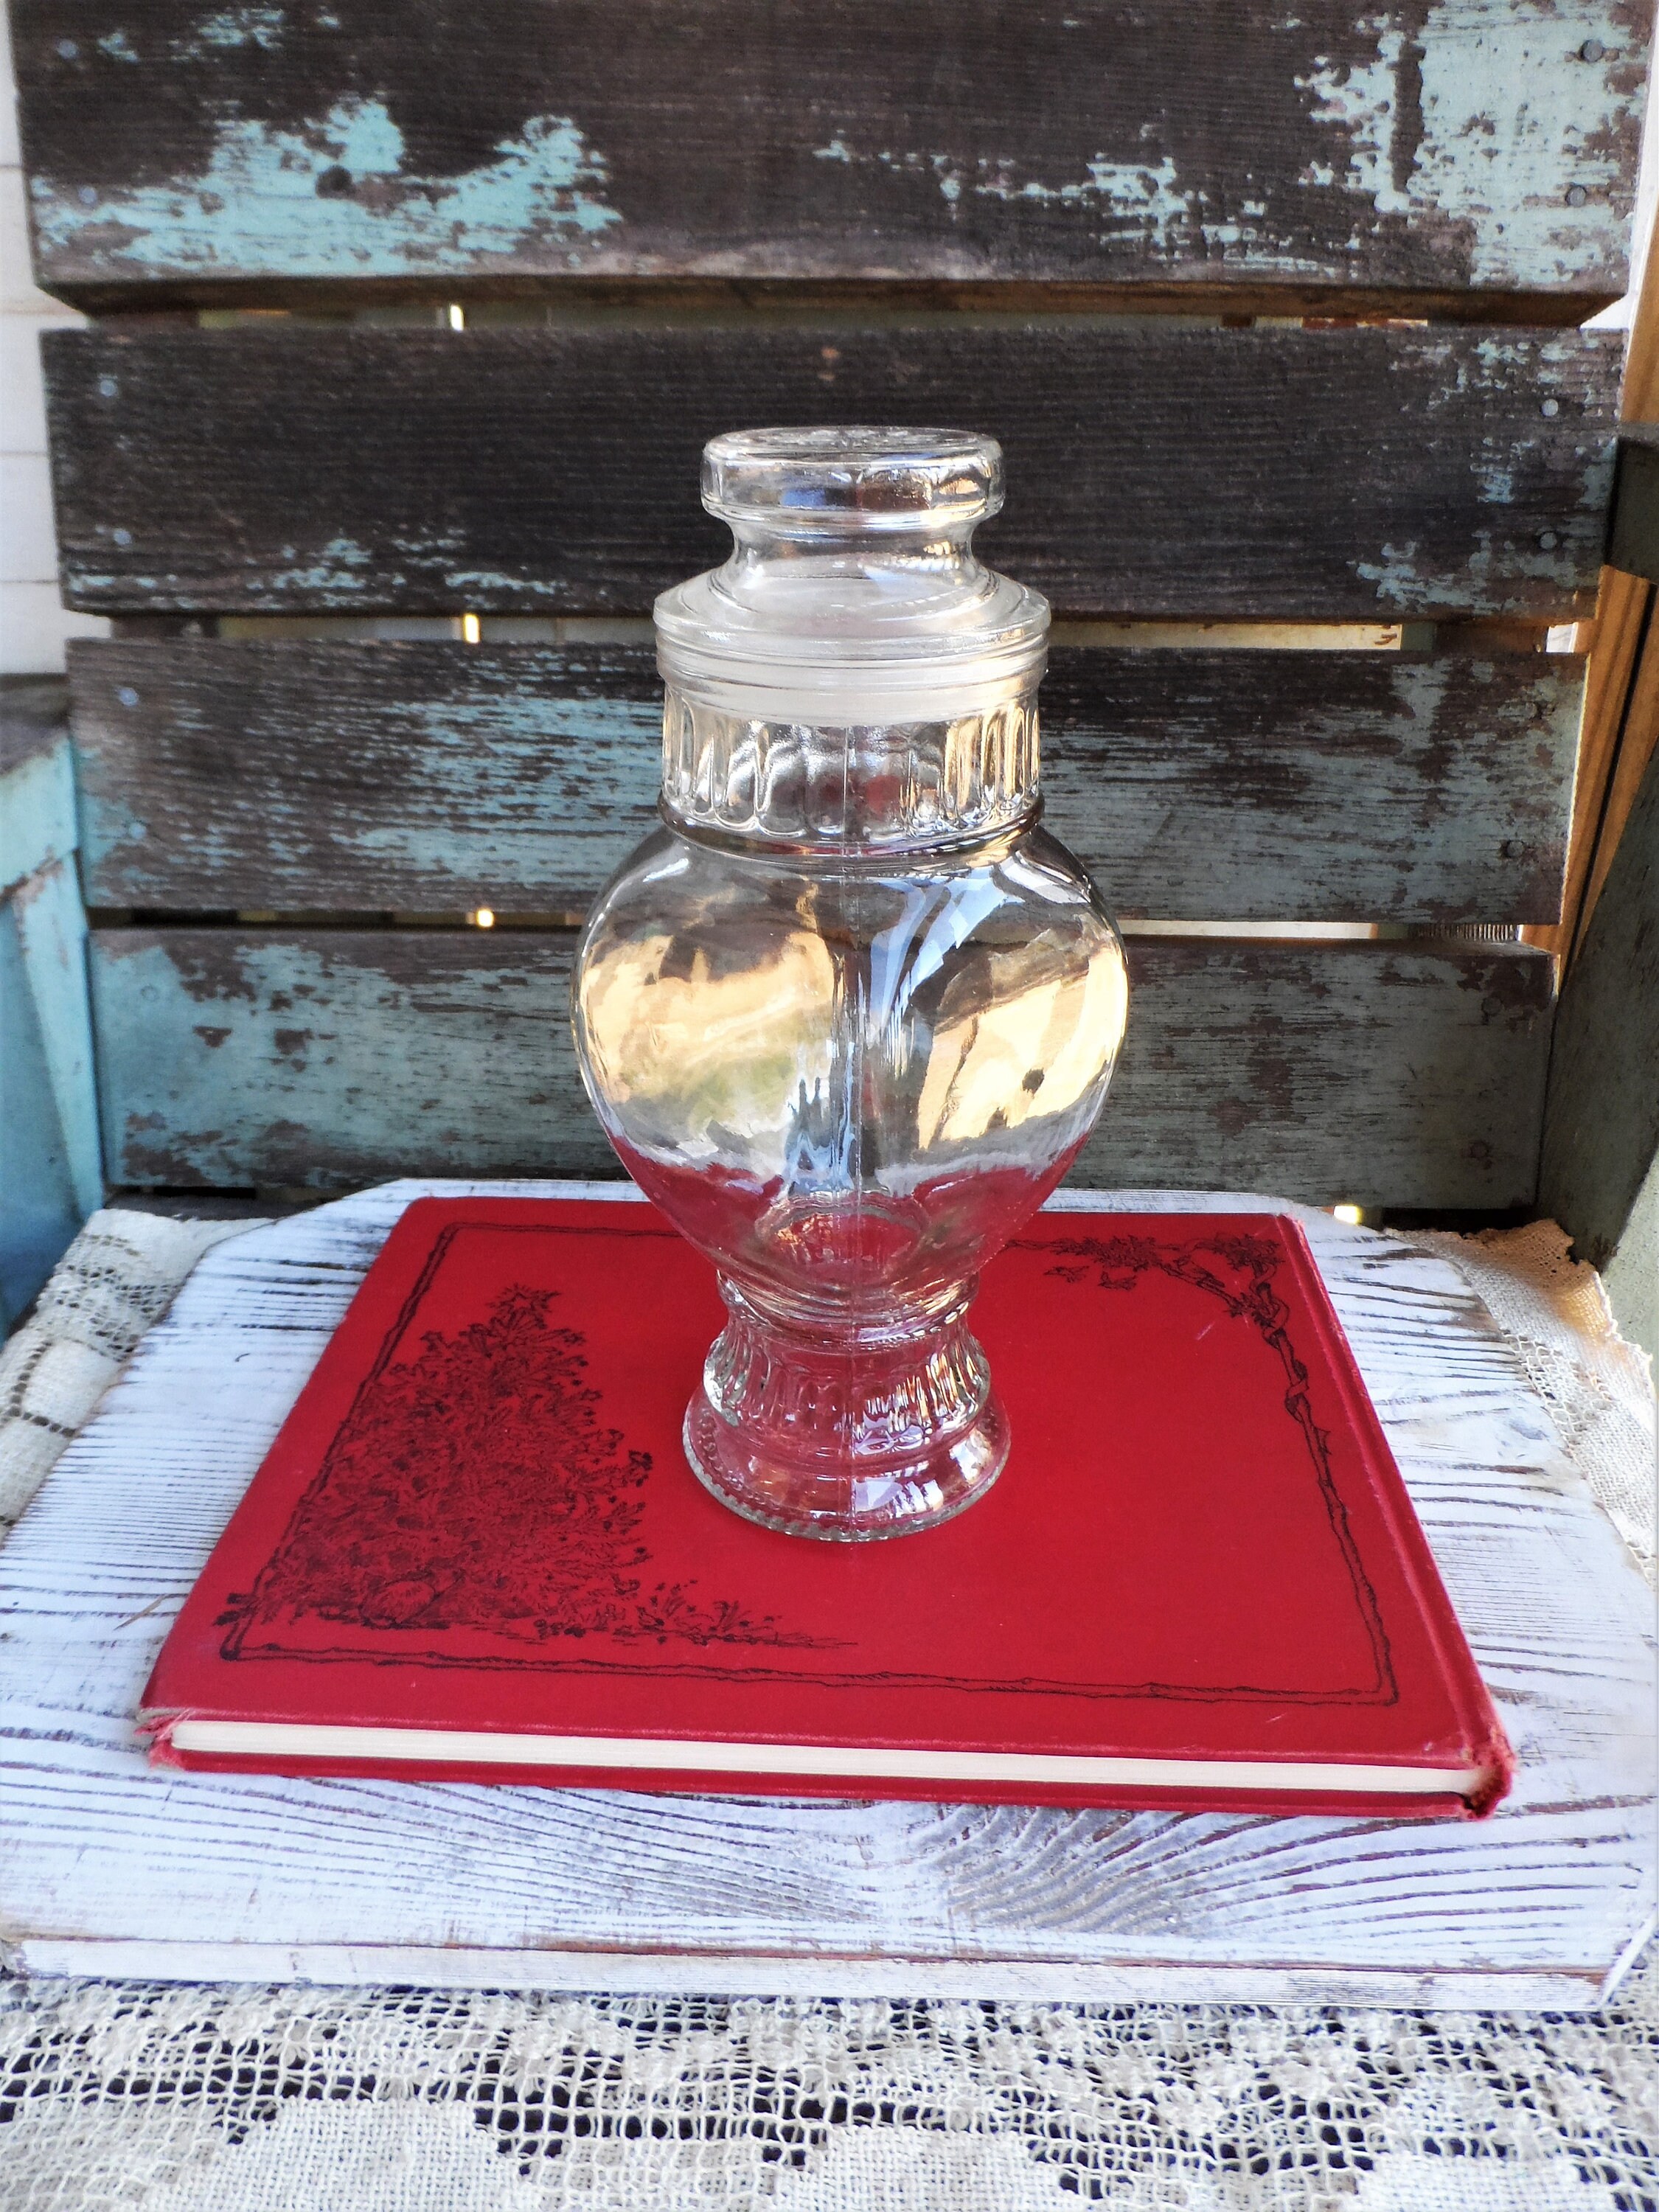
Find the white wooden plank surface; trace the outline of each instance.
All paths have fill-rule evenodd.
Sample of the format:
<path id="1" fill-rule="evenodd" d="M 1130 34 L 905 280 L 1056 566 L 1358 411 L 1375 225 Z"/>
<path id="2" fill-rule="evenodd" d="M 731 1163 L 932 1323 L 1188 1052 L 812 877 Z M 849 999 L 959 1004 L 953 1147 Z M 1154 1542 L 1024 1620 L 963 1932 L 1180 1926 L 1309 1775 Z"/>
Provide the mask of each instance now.
<path id="1" fill-rule="evenodd" d="M 1478 1303 L 1444 1263 L 1300 1208 L 1303 1218 L 1522 1766 L 1515 1795 L 1491 1821 L 1476 1825 L 672 1797 L 512 1788 L 191 1775 L 146 1765 L 131 1714 L 165 1631 L 392 1219 L 416 1194 L 592 1188 L 404 1182 L 248 1233 L 212 1251 L 0 1553 L 0 1929 L 17 1972 L 647 1990 L 1589 2007 L 1610 1990 L 1652 1917 L 1654 1641 L 1648 1591 L 1561 1452 L 1544 1408 Z M 1071 1196 L 1079 1207 L 1267 1208 L 1270 1200 L 1148 1193 Z"/>

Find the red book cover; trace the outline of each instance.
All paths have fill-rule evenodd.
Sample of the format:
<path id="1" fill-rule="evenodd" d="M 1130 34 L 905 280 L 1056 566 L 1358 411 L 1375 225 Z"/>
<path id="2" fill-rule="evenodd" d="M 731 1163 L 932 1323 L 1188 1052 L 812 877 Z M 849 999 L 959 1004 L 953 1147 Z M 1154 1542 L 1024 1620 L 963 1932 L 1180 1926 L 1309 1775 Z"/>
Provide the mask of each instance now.
<path id="1" fill-rule="evenodd" d="M 601 1200 L 421 1200 L 401 1217 L 167 1637 L 143 1698 L 154 1759 L 198 1768 L 961 1801 L 1468 1815 L 1487 1812 L 1506 1790 L 1513 1762 L 1299 1227 L 1273 1215 L 1041 1215 L 988 1269 L 974 1315 L 1012 1425 L 1012 1459 L 990 1493 L 941 1528 L 883 1542 L 842 1545 L 786 1537 L 744 1522 L 706 1493 L 685 1465 L 679 1426 L 702 1361 L 723 1319 L 711 1269 L 649 1206 Z"/>

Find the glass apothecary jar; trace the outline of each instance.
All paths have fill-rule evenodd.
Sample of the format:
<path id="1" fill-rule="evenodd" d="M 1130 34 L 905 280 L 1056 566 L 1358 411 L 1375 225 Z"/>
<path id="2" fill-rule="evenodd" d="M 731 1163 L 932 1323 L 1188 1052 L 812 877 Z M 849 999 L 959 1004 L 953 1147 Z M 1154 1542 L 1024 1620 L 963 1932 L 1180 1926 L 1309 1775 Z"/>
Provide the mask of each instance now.
<path id="1" fill-rule="evenodd" d="M 728 1316 L 685 1417 L 687 1456 L 707 1487 L 741 1514 L 782 1531 L 842 1540 L 894 1535 L 941 1522 L 988 1488 L 1008 1456 L 1008 1425 L 967 1317 L 981 1270 L 1060 1180 L 1097 1117 L 1126 1025 L 1127 977 L 1120 937 L 1082 866 L 1039 825 L 1037 687 L 1046 657 L 1048 603 L 973 557 L 971 532 L 1002 504 L 1001 451 L 994 440 L 945 431 L 849 428 L 732 433 L 705 449 L 702 499 L 736 538 L 727 563 L 662 594 L 654 611 L 665 702 L 660 828 L 641 845 L 604 892 L 581 939 L 573 995 L 576 1047 L 593 1106 L 629 1173 L 717 1269 Z"/>

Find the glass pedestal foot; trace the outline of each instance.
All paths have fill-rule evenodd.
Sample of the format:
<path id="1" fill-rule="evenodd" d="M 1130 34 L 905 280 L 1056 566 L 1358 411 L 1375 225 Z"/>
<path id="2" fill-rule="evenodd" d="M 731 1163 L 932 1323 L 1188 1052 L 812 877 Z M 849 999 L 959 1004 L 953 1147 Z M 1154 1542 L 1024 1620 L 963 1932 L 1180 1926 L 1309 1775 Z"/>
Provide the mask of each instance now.
<path id="1" fill-rule="evenodd" d="M 986 1356 L 959 1316 L 908 1339 L 834 1342 L 763 1320 L 729 1284 L 722 1284 L 732 1320 L 708 1354 L 702 1385 L 688 1406 L 683 1439 L 690 1467 L 714 1496 L 745 1517 L 782 1533 L 844 1542 L 884 1539 L 936 1527 L 984 1494 L 1007 1462 L 1010 1439 L 1006 1417 L 991 1386 Z"/>

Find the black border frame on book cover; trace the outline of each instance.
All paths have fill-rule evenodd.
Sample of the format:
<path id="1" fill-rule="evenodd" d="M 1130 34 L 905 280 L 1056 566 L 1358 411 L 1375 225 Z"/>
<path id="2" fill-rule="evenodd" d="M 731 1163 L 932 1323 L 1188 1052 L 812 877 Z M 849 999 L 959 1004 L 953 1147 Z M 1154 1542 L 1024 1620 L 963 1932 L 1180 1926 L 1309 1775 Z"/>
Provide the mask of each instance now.
<path id="1" fill-rule="evenodd" d="M 1011 1692 L 1096 1699 L 1151 1698 L 1195 1704 L 1281 1702 L 1343 1707 L 1395 1705 L 1401 1697 L 1382 1613 L 1332 1472 L 1328 1434 L 1315 1417 L 1309 1370 L 1290 1335 L 1291 1310 L 1273 1288 L 1273 1278 L 1291 1255 L 1288 1221 L 1267 1215 L 1278 1234 L 1205 1231 L 1177 1243 L 1123 1231 L 1109 1236 L 1013 1240 L 1009 1249 L 1054 1252 L 1055 1274 L 1078 1281 L 1092 1271 L 1101 1290 L 1127 1293 L 1154 1268 L 1215 1297 L 1254 1328 L 1283 1367 L 1285 1410 L 1308 1457 L 1371 1651 L 1375 1668 L 1370 1683 L 1309 1690 L 1247 1684 L 1202 1686 L 946 1676 L 868 1670 L 840 1674 L 764 1667 L 749 1657 L 740 1668 L 680 1662 L 671 1666 L 566 1656 L 462 1655 L 404 1642 L 386 1650 L 386 1619 L 356 1618 L 380 1643 L 304 1645 L 281 1638 L 278 1624 L 297 1609 L 293 1568 L 319 1501 L 352 1460 L 354 1445 L 369 1429 L 383 1438 L 389 1416 L 414 1412 L 410 1383 L 401 1384 L 387 1403 L 387 1372 L 459 1237 L 469 1230 L 548 1236 L 593 1235 L 592 1228 L 554 1223 L 456 1219 L 444 1225 L 275 1549 L 248 1591 L 234 1595 L 218 1620 L 221 1657 L 231 1662 L 290 1661 L 573 1674 L 635 1675 L 665 1680 L 800 1682 L 829 1687 Z M 638 1565 L 650 1558 L 632 1538 L 639 1514 L 623 1497 L 650 1472 L 649 1455 L 627 1451 L 619 1432 L 594 1431 L 586 1440 L 599 1478 L 612 1481 L 614 1558 Z M 824 1649 L 826 1640 L 793 1634 L 719 1601 L 688 1600 L 680 1631 L 699 1644 L 738 1644 L 751 1653 L 767 1647 Z M 558 1368 L 568 1401 L 585 1342 L 578 1330 L 544 1328 L 542 1355 Z M 503 1300 L 470 1348 L 490 1387 L 491 1329 L 520 1332 Z M 669 1226 L 617 1224 L 603 1232 L 612 1237 L 677 1239 Z M 1196 1255 L 1207 1251 L 1247 1283 L 1234 1288 Z M 649 1620 L 636 1632 L 661 1641 L 676 1632 L 672 1620 Z M 576 1419 L 592 1431 L 593 1393 L 575 1391 Z M 450 1342 L 433 1332 L 423 1342 L 423 1357 Z M 344 1626 L 353 1618 L 343 1608 L 333 1614 Z"/>

